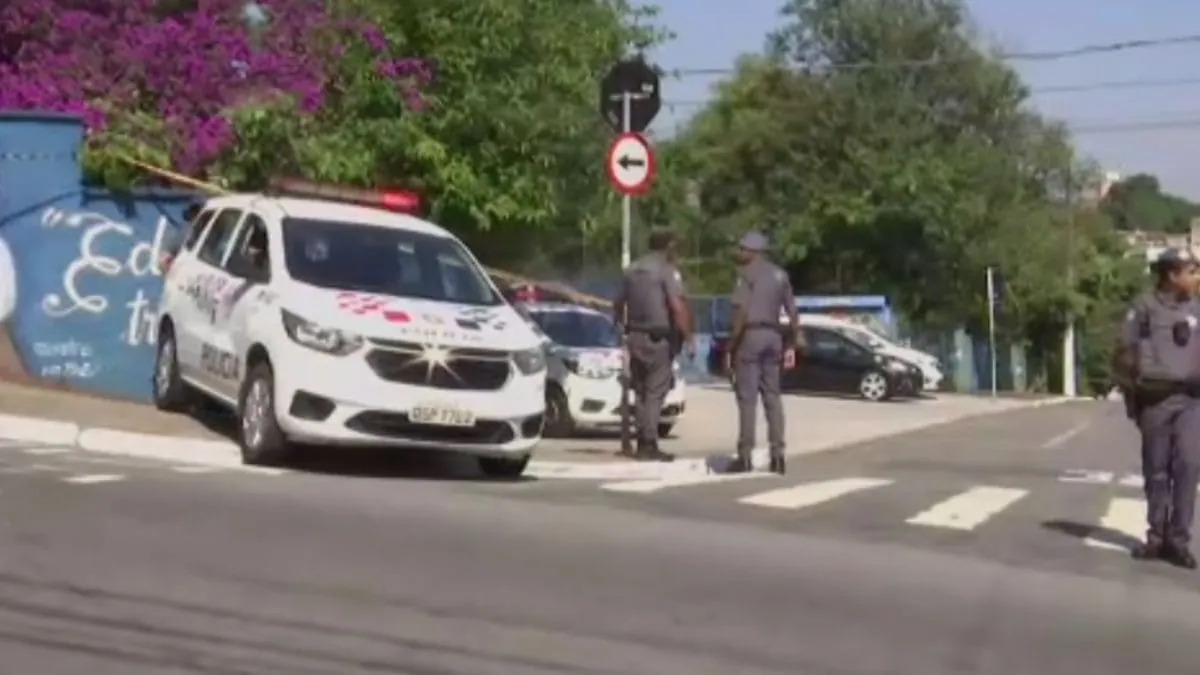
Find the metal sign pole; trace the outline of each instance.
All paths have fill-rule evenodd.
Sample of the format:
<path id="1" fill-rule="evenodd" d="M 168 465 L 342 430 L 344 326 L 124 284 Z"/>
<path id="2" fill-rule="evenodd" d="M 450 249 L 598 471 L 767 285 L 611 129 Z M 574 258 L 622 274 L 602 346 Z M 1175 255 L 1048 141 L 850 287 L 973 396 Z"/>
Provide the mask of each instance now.
<path id="1" fill-rule="evenodd" d="M 633 454 L 632 431 L 632 406 L 630 398 L 630 357 L 627 342 L 622 335 L 623 359 L 624 363 L 621 380 L 621 454 L 629 455 Z M 628 195 L 622 195 L 622 240 L 621 263 L 623 271 L 631 265 L 631 241 L 632 197 Z M 624 91 L 622 95 L 622 107 L 623 131 L 629 134 L 631 127 L 632 92 Z"/>
<path id="2" fill-rule="evenodd" d="M 631 231 L 632 209 L 632 197 L 625 194 L 622 198 L 622 241 L 621 262 L 623 270 L 631 264 Z M 628 134 L 631 130 L 631 121 L 632 93 L 627 91 L 622 93 L 623 125 L 623 132 Z"/>
<path id="3" fill-rule="evenodd" d="M 992 267 L 988 267 L 986 271 L 987 288 L 989 343 L 990 366 L 991 372 L 991 397 L 997 397 L 997 379 L 998 369 L 996 349 L 995 314 L 995 293 L 994 272 Z"/>

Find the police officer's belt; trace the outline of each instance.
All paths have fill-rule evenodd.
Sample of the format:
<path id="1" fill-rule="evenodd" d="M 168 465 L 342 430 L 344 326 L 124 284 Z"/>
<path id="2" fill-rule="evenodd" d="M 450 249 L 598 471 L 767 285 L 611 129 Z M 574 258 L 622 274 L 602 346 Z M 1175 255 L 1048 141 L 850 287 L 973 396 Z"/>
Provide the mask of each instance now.
<path id="1" fill-rule="evenodd" d="M 628 328 L 628 333 L 642 333 L 654 340 L 660 340 L 668 338 L 672 336 L 674 332 L 672 328 L 660 326 L 655 327 L 637 326 L 632 326 Z"/>
<path id="2" fill-rule="evenodd" d="M 1139 399 L 1160 400 L 1175 395 L 1184 395 L 1195 398 L 1200 398 L 1200 380 L 1168 380 L 1143 378 L 1137 381 L 1136 390 Z"/>

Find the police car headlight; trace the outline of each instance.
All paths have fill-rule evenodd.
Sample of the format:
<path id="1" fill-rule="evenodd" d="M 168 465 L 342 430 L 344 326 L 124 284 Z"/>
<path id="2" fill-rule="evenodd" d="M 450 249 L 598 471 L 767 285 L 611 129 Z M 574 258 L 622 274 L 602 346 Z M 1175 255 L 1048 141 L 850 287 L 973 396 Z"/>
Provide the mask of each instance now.
<path id="1" fill-rule="evenodd" d="M 323 327 L 316 324 L 286 310 L 281 311 L 284 330 L 292 340 L 301 345 L 326 354 L 342 356 L 353 353 L 363 346 L 363 341 L 361 337 L 338 329 Z"/>
<path id="2" fill-rule="evenodd" d="M 533 375 L 546 370 L 546 360 L 544 350 L 540 347 L 513 352 L 513 362 L 521 373 L 525 375 Z"/>
<path id="3" fill-rule="evenodd" d="M 577 358 L 566 358 L 563 362 L 567 369 L 572 373 L 581 377 L 592 379 L 607 379 L 618 374 L 620 369 L 616 367 L 606 366 L 601 366 L 589 363 L 581 363 Z"/>

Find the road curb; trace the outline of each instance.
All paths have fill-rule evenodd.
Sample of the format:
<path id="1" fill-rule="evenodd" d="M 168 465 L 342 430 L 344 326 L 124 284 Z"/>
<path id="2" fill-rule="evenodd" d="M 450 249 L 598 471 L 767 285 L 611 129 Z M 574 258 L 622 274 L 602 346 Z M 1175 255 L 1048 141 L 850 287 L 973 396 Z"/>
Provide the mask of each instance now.
<path id="1" fill-rule="evenodd" d="M 255 468 L 243 466 L 238 445 L 227 440 L 207 440 L 176 435 L 139 433 L 104 427 L 85 427 L 73 422 L 28 416 L 0 414 L 0 439 L 51 446 L 70 446 L 92 453 L 245 470 Z M 669 479 L 695 475 L 726 472 L 733 459 L 731 453 L 714 453 L 706 457 L 688 458 L 669 463 L 648 463 L 618 460 L 605 462 L 531 461 L 525 473 L 530 477 L 561 480 L 625 481 Z M 982 416 L 1030 408 L 1037 408 L 1083 400 L 1079 398 L 1059 397 L 1028 402 L 1023 405 L 1002 410 L 985 410 L 930 424 L 918 424 L 880 435 L 808 448 L 791 455 L 808 455 L 873 441 L 886 436 L 907 433 Z M 755 465 L 765 465 L 768 460 L 767 448 L 758 448 L 753 453 Z M 282 474 L 286 470 L 260 469 L 263 473 Z"/>

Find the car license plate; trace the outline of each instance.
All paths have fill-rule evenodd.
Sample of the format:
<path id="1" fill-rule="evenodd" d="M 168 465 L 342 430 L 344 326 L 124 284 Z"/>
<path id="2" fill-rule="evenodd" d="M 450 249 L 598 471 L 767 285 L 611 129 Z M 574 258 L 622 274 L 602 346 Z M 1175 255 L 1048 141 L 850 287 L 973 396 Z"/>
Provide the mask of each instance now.
<path id="1" fill-rule="evenodd" d="M 412 423 L 442 426 L 463 427 L 471 427 L 475 425 L 475 416 L 473 412 L 456 407 L 434 404 L 423 404 L 412 407 L 409 416 Z"/>

